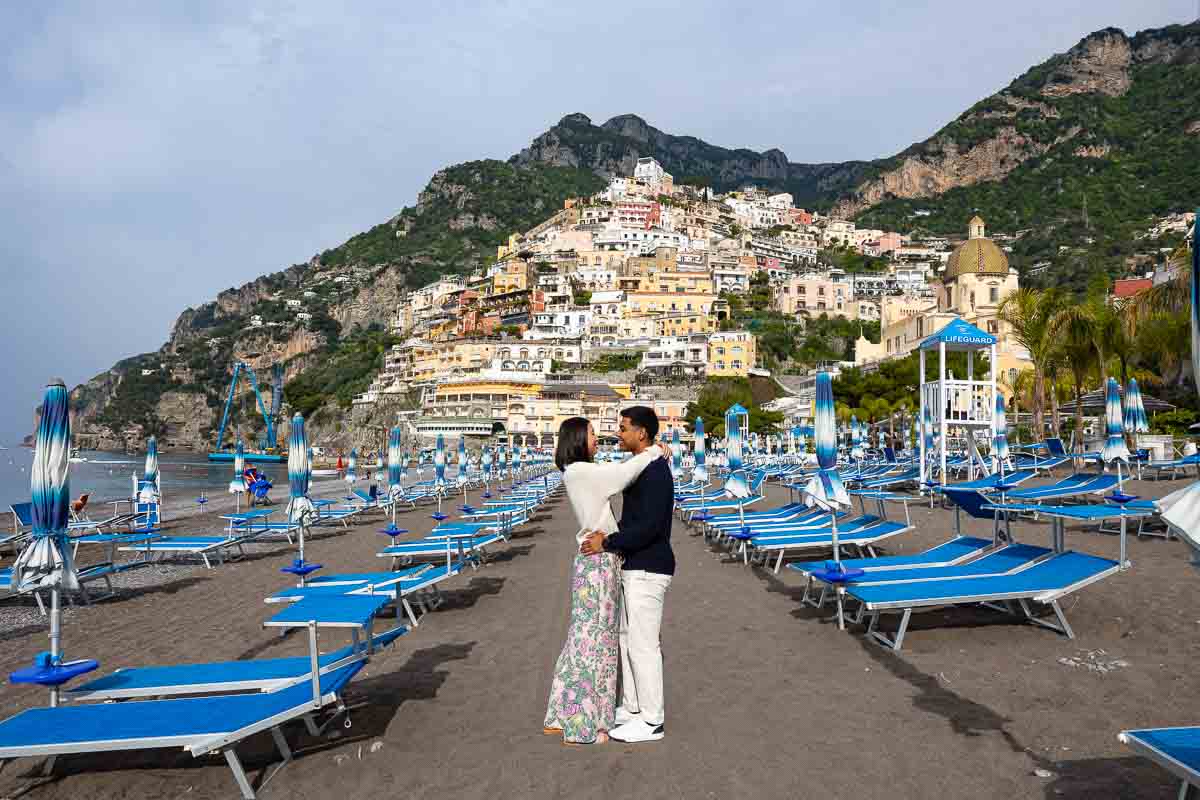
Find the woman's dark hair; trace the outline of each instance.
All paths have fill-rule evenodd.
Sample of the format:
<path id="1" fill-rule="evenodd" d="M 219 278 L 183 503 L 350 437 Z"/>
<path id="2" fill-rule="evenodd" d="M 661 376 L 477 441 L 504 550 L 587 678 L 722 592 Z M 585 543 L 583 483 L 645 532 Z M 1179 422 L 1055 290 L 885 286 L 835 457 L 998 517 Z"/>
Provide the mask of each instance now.
<path id="1" fill-rule="evenodd" d="M 580 417 L 567 418 L 561 425 L 558 434 L 558 440 L 555 455 L 555 463 L 558 469 L 563 471 L 573 463 L 581 461 L 590 462 L 591 458 L 588 445 L 588 429 L 590 424 L 587 419 Z"/>

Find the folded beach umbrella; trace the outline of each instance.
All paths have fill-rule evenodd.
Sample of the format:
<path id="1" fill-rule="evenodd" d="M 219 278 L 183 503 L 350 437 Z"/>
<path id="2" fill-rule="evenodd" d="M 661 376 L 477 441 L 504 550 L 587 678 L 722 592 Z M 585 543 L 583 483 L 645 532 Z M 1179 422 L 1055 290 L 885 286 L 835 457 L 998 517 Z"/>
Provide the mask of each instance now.
<path id="1" fill-rule="evenodd" d="M 457 458 L 458 471 L 456 477 L 456 485 L 459 487 L 464 487 L 468 481 L 467 468 L 467 456 L 466 451 L 465 438 L 460 436 L 458 441 Z"/>
<path id="2" fill-rule="evenodd" d="M 817 377 L 816 386 L 815 441 L 818 470 L 805 487 L 806 503 L 810 507 L 816 504 L 831 510 L 850 505 L 849 497 L 837 469 L 836 423 L 833 400 L 831 379 L 828 372 L 820 372 Z M 839 560 L 837 551 L 835 533 L 835 560 Z"/>
<path id="3" fill-rule="evenodd" d="M 1177 498 L 1161 516 L 1171 529 L 1193 548 L 1193 564 L 1200 567 L 1200 480 L 1180 492 Z M 1197 237 L 1200 233 L 1200 214 L 1197 214 L 1193 229 L 1190 295 L 1191 303 L 1191 353 L 1193 374 L 1200 377 L 1200 245 Z M 1196 386 L 1200 390 L 1200 380 Z"/>
<path id="4" fill-rule="evenodd" d="M 864 456 L 864 452 L 862 442 L 862 430 L 857 419 L 856 415 L 852 415 L 850 423 L 851 446 L 850 457 L 855 460 L 861 460 Z"/>
<path id="5" fill-rule="evenodd" d="M 724 488 L 734 497 L 740 498 L 749 496 L 749 487 L 744 473 L 743 450 L 742 414 L 738 411 L 741 407 L 736 404 L 726 412 L 725 423 L 726 434 L 725 441 L 725 451 L 729 475 Z"/>
<path id="6" fill-rule="evenodd" d="M 37 430 L 31 472 L 32 540 L 20 553 L 12 567 L 11 587 L 15 592 L 48 587 L 51 591 L 50 627 L 49 631 L 51 662 L 56 665 L 61 662 L 61 590 L 73 591 L 80 588 L 67 535 L 70 497 L 69 476 L 69 455 L 70 427 L 67 390 L 62 379 L 54 378 L 47 386 Z M 57 705 L 57 688 L 51 688 L 51 705 Z"/>
<path id="7" fill-rule="evenodd" d="M 672 438 L 670 447 L 672 456 L 671 461 L 671 471 L 674 479 L 679 480 L 683 473 L 682 452 L 682 447 L 678 428 L 675 428 L 672 433 Z"/>
<path id="8" fill-rule="evenodd" d="M 311 487 L 312 480 L 313 464 L 315 459 L 314 456 L 314 451 L 311 446 L 307 448 L 308 464 L 308 478 Z"/>
<path id="9" fill-rule="evenodd" d="M 1128 462 L 1130 455 L 1124 436 L 1123 411 L 1119 386 L 1115 378 L 1109 377 L 1106 384 L 1106 400 L 1105 407 L 1106 439 L 1100 456 L 1104 462 L 1121 461 Z M 1120 475 L 1120 468 L 1118 464 L 1118 475 Z"/>
<path id="10" fill-rule="evenodd" d="M 1128 383 L 1125 395 L 1125 427 L 1127 432 L 1136 433 L 1148 433 L 1150 429 L 1140 389 L 1136 380 L 1131 378 Z"/>
<path id="11" fill-rule="evenodd" d="M 446 482 L 445 475 L 446 461 L 445 444 L 443 434 L 437 434 L 434 457 L 435 477 L 435 488 L 440 489 L 445 488 Z"/>
<path id="12" fill-rule="evenodd" d="M 234 472 L 233 479 L 230 481 L 228 489 L 230 493 L 240 494 L 246 492 L 246 488 L 244 476 L 245 467 L 244 448 L 243 442 L 239 439 L 236 444 L 235 453 L 233 464 L 234 468 Z"/>
<path id="13" fill-rule="evenodd" d="M 850 499 L 837 469 L 836 421 L 830 373 L 821 372 L 817 375 L 815 402 L 815 443 L 819 470 L 809 480 L 804 490 L 806 504 L 810 507 L 816 505 L 830 512 L 833 564 L 823 571 L 829 581 L 838 585 L 840 589 L 836 593 L 838 628 L 844 628 L 843 600 L 840 584 L 853 575 L 861 574 L 860 570 L 847 570 L 841 565 L 837 517 L 838 509 L 850 506 Z"/>
<path id="14" fill-rule="evenodd" d="M 138 498 L 139 503 L 152 503 L 157 501 L 159 496 L 158 486 L 159 482 L 159 462 L 156 436 L 151 436 L 148 441 L 143 475 L 139 483 Z"/>
<path id="15" fill-rule="evenodd" d="M 997 391 L 994 417 L 993 422 L 993 455 L 997 462 L 997 468 L 1003 476 L 1004 465 L 1009 457 L 1009 447 L 1006 432 L 1007 427 L 1005 403 L 1003 395 Z"/>
<path id="16" fill-rule="evenodd" d="M 405 449 L 402 455 L 400 463 L 400 478 L 401 486 L 408 475 L 409 468 L 411 461 L 411 450 Z"/>
<path id="17" fill-rule="evenodd" d="M 695 424 L 693 452 L 694 462 L 692 473 L 693 480 L 702 484 L 707 483 L 708 477 L 706 465 L 705 437 L 703 421 L 702 417 L 697 417 Z"/>
<path id="18" fill-rule="evenodd" d="M 485 486 L 491 480 L 493 459 L 492 448 L 489 446 L 485 446 L 481 455 L 481 467 Z"/>
<path id="19" fill-rule="evenodd" d="M 402 433 L 400 427 L 396 426 L 389 431 L 388 451 L 387 452 L 389 493 L 394 496 L 403 493 L 402 482 L 402 465 L 403 455 L 401 445 Z"/>
<path id="20" fill-rule="evenodd" d="M 304 562 L 305 533 L 311 522 L 311 517 L 315 512 L 315 507 L 308 495 L 309 489 L 310 465 L 304 419 L 298 412 L 292 419 L 289 436 L 288 457 L 289 501 L 286 511 L 289 523 L 299 527 L 299 561 Z"/>
<path id="21" fill-rule="evenodd" d="M 508 457 L 507 449 L 503 443 L 497 446 L 498 454 L 498 479 L 502 482 L 507 475 Z"/>
<path id="22" fill-rule="evenodd" d="M 357 450 L 353 447 L 350 452 L 345 475 L 345 481 L 351 485 L 358 481 L 357 470 Z"/>

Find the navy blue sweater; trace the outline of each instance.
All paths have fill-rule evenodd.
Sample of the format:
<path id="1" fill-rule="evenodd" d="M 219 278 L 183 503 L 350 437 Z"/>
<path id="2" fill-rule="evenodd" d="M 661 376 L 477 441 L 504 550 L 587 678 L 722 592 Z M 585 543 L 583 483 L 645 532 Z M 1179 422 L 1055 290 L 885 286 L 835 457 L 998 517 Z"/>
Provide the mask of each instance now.
<path id="1" fill-rule="evenodd" d="M 617 532 L 609 535 L 605 541 L 605 549 L 620 554 L 624 557 L 623 569 L 673 575 L 675 571 L 675 560 L 670 541 L 674 486 L 667 460 L 659 458 L 653 461 L 623 493 L 623 506 Z"/>

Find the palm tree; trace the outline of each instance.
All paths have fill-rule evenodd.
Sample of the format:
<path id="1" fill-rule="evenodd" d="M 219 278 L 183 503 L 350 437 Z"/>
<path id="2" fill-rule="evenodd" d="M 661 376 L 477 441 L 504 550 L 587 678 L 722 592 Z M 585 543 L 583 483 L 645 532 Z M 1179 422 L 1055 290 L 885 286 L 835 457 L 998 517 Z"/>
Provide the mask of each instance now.
<path id="1" fill-rule="evenodd" d="M 1082 448 L 1083 436 L 1083 415 L 1082 398 L 1084 386 L 1089 372 L 1100 363 L 1100 353 L 1096 340 L 1096 317 L 1092 309 L 1084 305 L 1071 305 L 1058 310 L 1051 319 L 1049 328 L 1060 358 L 1069 369 L 1073 379 L 1075 394 L 1075 438 L 1077 447 Z"/>
<path id="2" fill-rule="evenodd" d="M 1063 303 L 1061 296 L 1055 288 L 1042 291 L 1030 288 L 1021 288 L 1003 299 L 998 310 L 998 317 L 1010 326 L 1014 339 L 1029 353 L 1034 369 L 1033 420 L 1037 438 L 1044 434 L 1045 378 L 1054 349 L 1054 338 L 1051 334 L 1050 322 Z"/>

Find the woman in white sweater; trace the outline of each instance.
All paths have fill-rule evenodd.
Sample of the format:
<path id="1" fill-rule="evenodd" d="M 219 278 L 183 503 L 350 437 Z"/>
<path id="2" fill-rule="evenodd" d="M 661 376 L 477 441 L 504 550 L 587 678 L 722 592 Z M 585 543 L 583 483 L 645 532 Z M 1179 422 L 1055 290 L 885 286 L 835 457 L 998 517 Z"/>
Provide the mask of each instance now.
<path id="1" fill-rule="evenodd" d="M 620 575 L 618 556 L 607 552 L 587 556 L 577 553 L 573 561 L 571 618 L 567 638 L 556 664 L 544 726 L 545 734 L 562 736 L 567 744 L 597 743 L 607 740 L 607 731 L 613 726 L 617 700 Z M 663 444 L 619 463 L 599 464 L 592 462 L 598 448 L 595 432 L 588 420 L 577 416 L 561 423 L 555 460 L 564 477 L 563 482 L 578 525 L 577 541 L 581 544 L 586 531 L 617 532 L 617 523 L 610 506 L 610 498 L 628 487 L 655 458 L 666 457 L 670 450 Z"/>

